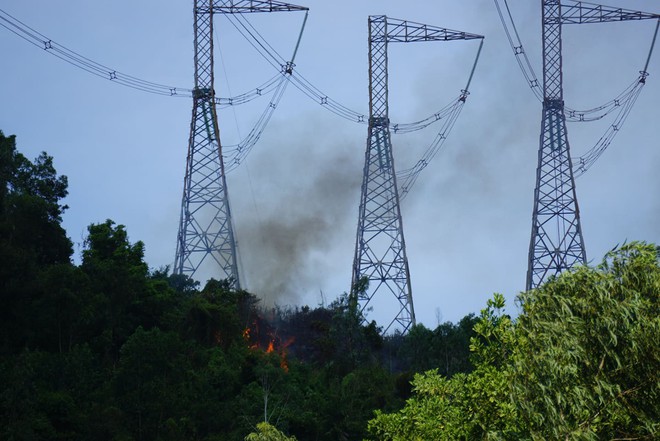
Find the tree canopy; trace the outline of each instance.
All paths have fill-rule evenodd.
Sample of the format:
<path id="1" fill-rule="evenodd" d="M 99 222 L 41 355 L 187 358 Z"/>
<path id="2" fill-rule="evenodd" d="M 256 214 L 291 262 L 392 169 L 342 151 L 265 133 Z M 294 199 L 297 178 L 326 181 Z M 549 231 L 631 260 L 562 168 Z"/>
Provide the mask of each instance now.
<path id="1" fill-rule="evenodd" d="M 553 278 L 538 288 L 521 294 L 518 299 L 522 311 L 515 321 L 505 314 L 503 296 L 496 295 L 482 312 L 472 342 L 474 371 L 447 379 L 433 370 L 415 376 L 413 383 L 414 395 L 399 412 L 388 414 L 379 411 L 369 426 L 372 436 L 380 440 L 527 439 L 541 440 L 552 439 L 600 440 L 605 439 L 655 439 L 660 431 L 660 354 L 658 347 L 660 324 L 660 270 L 657 246 L 642 243 L 630 243 L 608 252 L 601 264 L 595 267 L 582 266 Z"/>
<path id="2" fill-rule="evenodd" d="M 296 441 L 296 437 L 288 437 L 271 425 L 266 422 L 262 422 L 257 424 L 256 431 L 251 433 L 246 436 L 245 441 Z"/>
<path id="3" fill-rule="evenodd" d="M 302 440 L 309 441 L 488 439 L 653 439 L 660 429 L 660 354 L 658 350 L 660 273 L 656 246 L 634 242 L 611 251 L 597 267 L 581 267 L 552 279 L 538 289 L 519 295 L 520 314 L 514 319 L 505 312 L 504 297 L 495 294 L 478 317 L 471 313 L 457 323 L 441 323 L 434 330 L 418 324 L 407 333 L 383 336 L 377 322 L 365 322 L 357 309 L 355 293 L 344 293 L 328 305 L 264 308 L 254 294 L 233 288 L 226 280 L 210 280 L 203 285 L 185 276 L 170 274 L 168 268 L 150 269 L 145 259 L 145 244 L 131 240 L 125 226 L 110 220 L 89 226 L 79 265 L 72 262 L 72 246 L 62 225 L 68 181 L 56 172 L 53 159 L 44 152 L 31 162 L 16 150 L 16 137 L 0 135 L 0 351 L 0 440 L 198 441 Z"/>

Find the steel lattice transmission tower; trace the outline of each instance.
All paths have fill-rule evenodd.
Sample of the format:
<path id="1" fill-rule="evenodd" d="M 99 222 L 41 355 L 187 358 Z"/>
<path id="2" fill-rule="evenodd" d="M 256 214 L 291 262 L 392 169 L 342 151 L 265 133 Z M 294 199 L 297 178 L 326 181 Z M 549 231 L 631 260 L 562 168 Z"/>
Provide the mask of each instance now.
<path id="1" fill-rule="evenodd" d="M 528 290 L 539 286 L 547 277 L 587 261 L 582 232 L 566 125 L 563 94 L 562 55 L 562 24 L 599 23 L 649 19 L 658 19 L 658 15 L 574 1 L 560 0 L 542 0 L 543 56 L 543 100 L 542 123 L 534 199 L 534 204 L 526 286 Z"/>
<path id="2" fill-rule="evenodd" d="M 203 264 L 209 264 L 220 269 L 220 278 L 227 278 L 235 288 L 241 288 L 237 262 L 237 251 L 228 196 L 216 108 L 216 99 L 214 85 L 213 26 L 213 14 L 234 14 L 308 10 L 306 8 L 275 1 L 231 0 L 195 0 L 194 11 L 194 45 L 195 85 L 193 91 L 193 110 L 178 234 L 174 270 L 178 274 L 184 274 L 192 277 Z"/>
<path id="3" fill-rule="evenodd" d="M 480 39 L 484 36 L 470 34 L 379 16 L 369 16 L 369 57 L 370 111 L 367 141 L 352 278 L 352 288 L 356 291 L 360 310 L 363 315 L 375 296 L 394 296 L 399 309 L 392 321 L 384 328 L 384 334 L 393 326 L 398 325 L 404 334 L 415 322 L 415 318 L 409 270 L 404 237 L 389 126 L 388 105 L 388 44 L 398 42 L 444 41 L 455 40 Z M 360 282 L 366 278 L 369 283 L 368 289 L 358 289 Z"/>

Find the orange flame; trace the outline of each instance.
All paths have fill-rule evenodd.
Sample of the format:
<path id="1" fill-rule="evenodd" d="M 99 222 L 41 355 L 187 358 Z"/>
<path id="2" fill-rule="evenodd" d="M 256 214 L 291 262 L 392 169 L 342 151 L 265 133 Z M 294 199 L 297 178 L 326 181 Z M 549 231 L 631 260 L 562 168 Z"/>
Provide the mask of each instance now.
<path id="1" fill-rule="evenodd" d="M 284 372 L 288 373 L 289 371 L 288 363 L 286 359 L 286 352 L 283 351 L 281 354 L 280 365 Z"/>
<path id="2" fill-rule="evenodd" d="M 280 366 L 283 371 L 289 373 L 289 367 L 287 359 L 287 348 L 296 341 L 294 337 L 289 338 L 283 342 L 272 333 L 268 332 L 270 340 L 266 349 L 265 350 L 261 347 L 265 353 L 270 353 L 277 352 L 280 357 Z M 258 322 L 254 321 L 253 326 L 248 326 L 241 332 L 244 340 L 250 349 L 260 349 L 260 345 L 259 342 L 261 333 L 259 331 Z"/>

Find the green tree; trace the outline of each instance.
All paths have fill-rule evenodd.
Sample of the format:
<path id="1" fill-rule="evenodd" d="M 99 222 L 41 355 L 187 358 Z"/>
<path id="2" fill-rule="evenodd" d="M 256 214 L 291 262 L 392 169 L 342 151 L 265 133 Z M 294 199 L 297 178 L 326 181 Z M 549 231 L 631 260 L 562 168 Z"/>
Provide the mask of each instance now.
<path id="1" fill-rule="evenodd" d="M 365 323 L 365 318 L 360 311 L 358 301 L 359 292 L 368 289 L 368 280 L 364 278 L 356 284 L 350 294 L 344 293 L 335 301 L 331 303 L 329 309 L 334 313 L 328 335 L 333 357 L 329 364 L 332 369 L 337 375 L 342 376 L 360 367 L 367 365 L 374 365 L 378 363 L 378 352 L 383 346 L 383 339 L 380 334 L 382 329 L 378 327 L 375 321 Z"/>
<path id="2" fill-rule="evenodd" d="M 550 279 L 542 286 L 518 297 L 522 310 L 515 323 L 503 312 L 504 299 L 497 294 L 482 312 L 471 347 L 475 369 L 468 374 L 458 374 L 449 379 L 440 376 L 434 371 L 416 376 L 413 383 L 415 394 L 401 411 L 392 414 L 378 413 L 368 426 L 374 438 L 383 440 L 516 439 L 547 440 L 656 439 L 660 429 L 660 356 L 657 337 L 660 332 L 660 270 L 657 247 L 642 243 L 631 243 L 609 252 L 602 263 L 594 268 L 583 266 Z"/>
<path id="3" fill-rule="evenodd" d="M 90 310 L 87 325 L 88 337 L 97 351 L 109 360 L 117 360 L 119 353 L 119 349 L 140 324 L 142 310 L 141 304 L 148 295 L 148 267 L 144 260 L 144 245 L 141 241 L 131 244 L 124 226 L 115 224 L 113 220 L 107 220 L 103 223 L 90 225 L 83 252 L 81 268 L 90 281 L 86 295 Z"/>
<path id="4" fill-rule="evenodd" d="M 77 267 L 71 264 L 57 264 L 45 267 L 38 276 L 34 289 L 34 298 L 29 306 L 32 313 L 32 320 L 40 326 L 29 326 L 24 330 L 29 347 L 56 352 L 69 352 L 75 345 L 85 343 L 84 327 L 89 318 L 88 302 L 85 296 L 87 286 L 89 282 L 84 273 Z"/>
<path id="5" fill-rule="evenodd" d="M 34 328 L 33 303 L 47 291 L 40 274 L 50 265 L 70 265 L 72 245 L 61 225 L 61 216 L 67 207 L 59 202 L 67 195 L 67 177 L 57 175 L 52 158 L 45 153 L 41 153 L 33 162 L 17 151 L 15 136 L 6 137 L 0 130 L 0 303 L 0 353 L 9 353 L 34 344 L 26 330 Z"/>
<path id="6" fill-rule="evenodd" d="M 266 422 L 257 423 L 256 432 L 251 433 L 245 437 L 245 441 L 296 441 L 296 437 L 288 437 L 278 430 L 273 426 Z"/>
<path id="7" fill-rule="evenodd" d="M 256 313 L 257 298 L 246 291 L 233 289 L 228 282 L 210 279 L 201 292 L 191 296 L 188 300 L 184 321 L 184 333 L 198 342 L 208 346 L 220 346 L 226 350 L 233 344 L 244 343 L 243 331 L 248 327 Z"/>
<path id="8" fill-rule="evenodd" d="M 0 376 L 3 380 L 3 386 L 0 392 L 0 440 L 67 440 L 100 439 L 91 432 L 96 418 L 91 409 L 97 406 L 99 396 L 98 391 L 102 386 L 93 354 L 85 347 L 77 346 L 65 354 L 26 350 L 17 355 L 3 358 L 0 362 Z"/>
<path id="9" fill-rule="evenodd" d="M 397 353 L 399 361 L 403 363 L 407 369 L 416 372 L 422 372 L 428 370 L 437 365 L 437 361 L 434 352 L 434 332 L 426 327 L 422 324 L 418 324 L 410 328 L 409 332 L 401 340 Z"/>
<path id="10" fill-rule="evenodd" d="M 195 419 L 192 413 L 194 376 L 191 378 L 192 367 L 187 355 L 193 349 L 185 345 L 174 332 L 163 332 L 156 328 L 147 331 L 139 327 L 121 348 L 121 356 L 113 379 L 114 393 L 120 408 L 124 413 L 131 432 L 136 440 L 173 440 L 192 439 L 190 423 Z"/>
<path id="11" fill-rule="evenodd" d="M 72 251 L 72 245 L 61 226 L 61 216 L 68 207 L 59 202 L 68 195 L 68 181 L 66 176 L 58 176 L 53 164 L 53 158 L 43 152 L 32 162 L 16 150 L 16 136 L 5 137 L 0 130 L 0 207 L 2 235 L 5 245 L 18 247 L 41 264 L 69 262 Z"/>
<path id="12" fill-rule="evenodd" d="M 472 338 L 472 348 L 475 368 L 471 373 L 458 373 L 449 378 L 439 375 L 437 368 L 422 374 L 416 374 L 412 382 L 414 393 L 401 411 L 389 414 L 377 409 L 375 418 L 369 422 L 369 430 L 375 439 L 393 441 L 454 440 L 498 439 L 497 434 L 507 433 L 507 437 L 500 435 L 499 439 L 511 439 L 511 428 L 515 426 L 515 410 L 510 402 L 506 369 L 512 344 L 513 326 L 509 316 L 504 313 L 504 297 L 497 293 L 481 313 L 480 319 L 475 327 L 476 336 Z"/>
<path id="13" fill-rule="evenodd" d="M 434 331 L 433 345 L 432 348 L 437 362 L 436 366 L 439 367 L 439 372 L 446 376 L 450 376 L 460 372 L 466 373 L 472 371 L 472 365 L 470 362 L 470 344 L 471 338 L 475 336 L 474 327 L 477 322 L 477 317 L 473 312 L 464 317 L 456 324 L 448 322 L 439 325 Z"/>
<path id="14" fill-rule="evenodd" d="M 373 414 L 374 409 L 382 409 L 391 410 L 395 401 L 394 394 L 395 389 L 393 377 L 382 368 L 378 366 L 357 368 L 342 378 L 336 392 L 339 393 L 334 404 L 335 409 L 331 413 L 335 415 L 333 419 L 333 426 L 337 440 L 347 440 L 362 439 L 367 433 L 366 423 Z"/>
<path id="15" fill-rule="evenodd" d="M 519 416 L 534 439 L 656 439 L 660 431 L 660 352 L 658 342 L 660 331 L 660 271 L 657 247 L 642 243 L 631 243 L 609 252 L 597 268 L 582 267 L 548 282 L 536 290 L 521 294 L 519 299 L 523 310 L 516 327 L 516 350 L 511 363 L 511 379 Z"/>

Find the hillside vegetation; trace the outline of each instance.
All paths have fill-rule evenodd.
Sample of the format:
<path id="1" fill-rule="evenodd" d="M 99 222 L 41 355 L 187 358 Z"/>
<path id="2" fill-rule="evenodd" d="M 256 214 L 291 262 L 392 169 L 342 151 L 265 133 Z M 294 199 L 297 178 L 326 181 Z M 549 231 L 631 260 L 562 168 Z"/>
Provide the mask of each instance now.
<path id="1" fill-rule="evenodd" d="M 144 261 L 144 243 L 130 241 L 126 228 L 111 221 L 90 225 L 79 265 L 72 263 L 73 247 L 61 224 L 68 184 L 66 177 L 57 175 L 52 158 L 44 153 L 31 162 L 16 150 L 16 137 L 0 135 L 0 379 L 0 440 L 187 440 L 224 441 L 285 440 L 312 441 L 500 439 L 656 439 L 660 426 L 660 305 L 660 271 L 657 247 L 642 243 L 627 244 L 610 252 L 598 267 L 581 267 L 552 279 L 538 289 L 519 295 L 520 313 L 515 319 L 506 314 L 503 296 L 495 295 L 478 317 L 471 313 L 456 324 L 444 323 L 431 330 L 419 324 L 406 335 L 382 336 L 378 323 L 361 321 L 354 295 L 343 294 L 328 305 L 263 308 L 255 294 L 233 289 L 226 280 L 210 280 L 203 287 L 188 277 L 170 274 L 167 268 L 153 269 Z"/>

